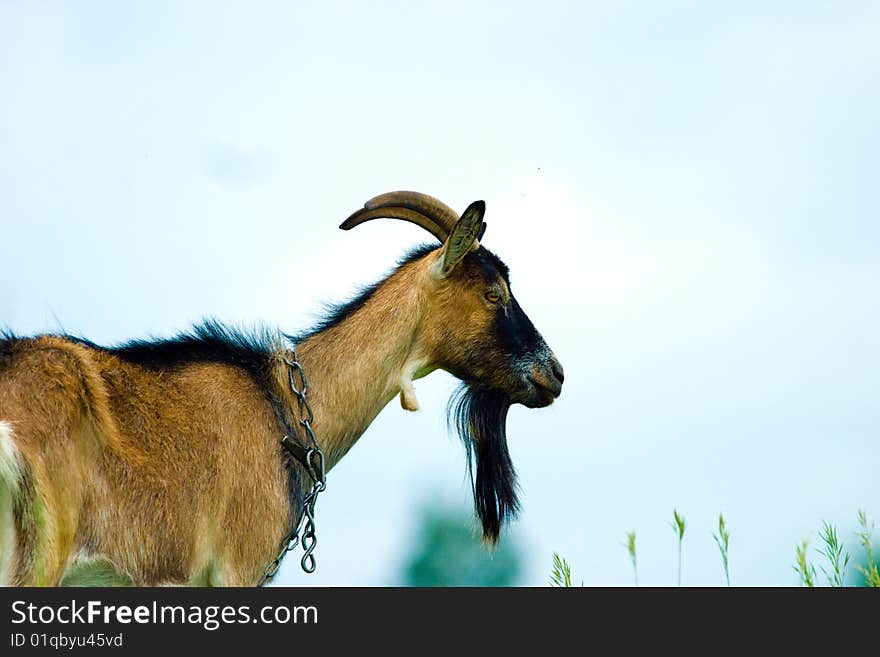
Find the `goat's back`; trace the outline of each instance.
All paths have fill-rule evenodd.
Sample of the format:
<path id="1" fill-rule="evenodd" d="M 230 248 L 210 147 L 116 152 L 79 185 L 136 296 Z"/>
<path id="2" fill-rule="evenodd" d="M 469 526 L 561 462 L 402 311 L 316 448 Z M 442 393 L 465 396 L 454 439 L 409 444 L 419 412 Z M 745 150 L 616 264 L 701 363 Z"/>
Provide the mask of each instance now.
<path id="1" fill-rule="evenodd" d="M 276 545 L 289 521 L 286 479 L 278 452 L 278 427 L 264 390 L 244 371 L 225 363 L 197 362 L 160 370 L 128 362 L 112 352 L 57 335 L 26 339 L 9 338 L 0 343 L 0 420 L 5 428 L 1 437 L 14 467 L 0 468 L 0 486 L 5 486 L 12 505 L 11 529 L 0 524 L 14 548 L 6 579 L 14 583 L 57 584 L 74 562 L 107 561 L 137 584 L 189 582 L 251 584 Z"/>

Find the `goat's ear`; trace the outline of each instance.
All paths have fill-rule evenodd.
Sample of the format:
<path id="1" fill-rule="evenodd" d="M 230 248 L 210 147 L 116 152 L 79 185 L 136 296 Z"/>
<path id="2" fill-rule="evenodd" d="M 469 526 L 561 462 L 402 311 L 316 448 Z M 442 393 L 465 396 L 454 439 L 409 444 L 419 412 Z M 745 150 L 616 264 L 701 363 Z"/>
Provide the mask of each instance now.
<path id="1" fill-rule="evenodd" d="M 485 213 L 485 202 L 481 200 L 472 203 L 465 211 L 457 222 L 443 247 L 442 262 L 440 273 L 444 277 L 449 275 L 455 267 L 473 247 L 485 229 L 485 224 L 482 220 Z"/>

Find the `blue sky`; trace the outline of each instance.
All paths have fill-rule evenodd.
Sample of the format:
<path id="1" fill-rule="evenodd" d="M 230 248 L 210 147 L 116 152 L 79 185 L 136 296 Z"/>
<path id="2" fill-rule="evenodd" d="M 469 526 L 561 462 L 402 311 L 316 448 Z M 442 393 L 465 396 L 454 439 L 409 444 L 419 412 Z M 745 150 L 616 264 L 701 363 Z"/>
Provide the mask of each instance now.
<path id="1" fill-rule="evenodd" d="M 104 342 L 172 333 L 205 316 L 294 330 L 312 322 L 323 302 L 341 299 L 382 275 L 402 252 L 427 238 L 417 227 L 380 221 L 348 234 L 336 226 L 368 197 L 391 189 L 420 189 L 460 209 L 479 197 L 488 201 L 486 244 L 509 263 L 517 298 L 566 366 L 566 387 L 558 403 L 544 411 L 515 408 L 508 423 L 513 456 L 521 475 L 525 511 L 516 529 L 531 552 L 527 584 L 544 583 L 553 549 L 564 553 L 587 584 L 627 584 L 632 580 L 621 540 L 631 528 L 638 532 L 642 583 L 674 583 L 675 545 L 667 522 L 675 506 L 687 516 L 684 583 L 720 584 L 721 572 L 710 531 L 722 510 L 731 529 L 731 579 L 740 584 L 794 584 L 794 545 L 829 519 L 850 536 L 858 506 L 880 517 L 877 390 L 880 367 L 880 199 L 876 183 L 880 162 L 880 45 L 876 38 L 880 7 L 873 2 L 801 3 L 595 2 L 487 3 L 44 3 L 0 3 L 0 323 L 22 333 L 64 329 Z M 392 584 L 420 504 L 433 495 L 469 507 L 463 453 L 444 429 L 443 410 L 454 380 L 439 372 L 416 384 L 423 411 L 408 415 L 392 403 L 332 474 L 320 507 L 319 570 L 308 577 L 286 563 L 282 584 Z"/>

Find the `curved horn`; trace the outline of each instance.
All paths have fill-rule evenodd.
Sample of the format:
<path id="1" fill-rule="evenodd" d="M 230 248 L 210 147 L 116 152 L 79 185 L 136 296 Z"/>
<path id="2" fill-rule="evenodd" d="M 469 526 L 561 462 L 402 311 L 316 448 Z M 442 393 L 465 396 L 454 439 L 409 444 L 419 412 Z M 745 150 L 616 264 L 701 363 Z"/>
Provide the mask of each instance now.
<path id="1" fill-rule="evenodd" d="M 398 191 L 380 195 L 368 200 L 363 209 L 359 210 L 346 219 L 339 227 L 348 230 L 367 221 L 378 218 L 393 218 L 405 220 L 420 226 L 432 234 L 442 243 L 446 241 L 459 218 L 458 214 L 447 205 L 435 198 L 422 193 L 407 191 Z"/>
<path id="2" fill-rule="evenodd" d="M 392 206 L 374 209 L 363 208 L 349 216 L 339 227 L 344 230 L 349 230 L 369 220 L 380 218 L 392 218 L 405 220 L 420 226 L 436 237 L 441 243 L 445 242 L 448 232 L 446 228 L 438 224 L 427 216 L 401 206 Z"/>

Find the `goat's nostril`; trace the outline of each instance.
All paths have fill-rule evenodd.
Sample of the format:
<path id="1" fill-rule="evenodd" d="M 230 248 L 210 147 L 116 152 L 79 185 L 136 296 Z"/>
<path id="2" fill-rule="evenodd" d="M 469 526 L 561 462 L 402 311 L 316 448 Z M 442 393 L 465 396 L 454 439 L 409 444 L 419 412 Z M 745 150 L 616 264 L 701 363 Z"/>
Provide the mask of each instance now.
<path id="1" fill-rule="evenodd" d="M 564 374 L 562 366 L 557 362 L 559 361 L 554 361 L 552 365 L 552 372 L 554 376 L 559 382 L 561 384 L 564 380 Z"/>

